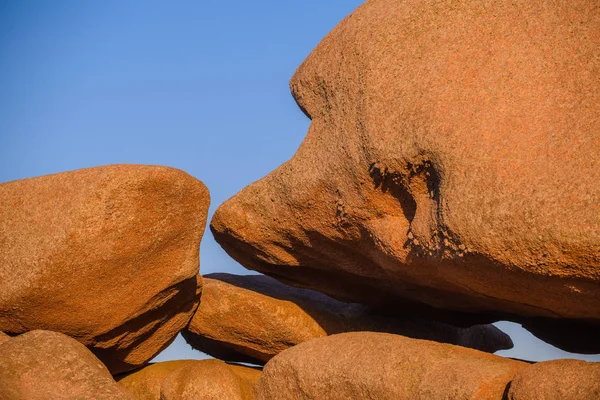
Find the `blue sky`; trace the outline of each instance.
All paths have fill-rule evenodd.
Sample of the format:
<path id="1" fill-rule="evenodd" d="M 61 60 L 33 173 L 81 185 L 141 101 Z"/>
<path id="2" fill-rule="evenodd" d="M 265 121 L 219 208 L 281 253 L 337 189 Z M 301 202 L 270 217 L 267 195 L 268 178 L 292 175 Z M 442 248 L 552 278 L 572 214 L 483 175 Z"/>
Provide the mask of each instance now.
<path id="1" fill-rule="evenodd" d="M 255 1 L 224 0 L 172 1 L 38 1 L 2 0 L 0 7 L 0 182 L 106 164 L 131 163 L 167 165 L 182 169 L 204 182 L 211 191 L 211 215 L 218 205 L 248 184 L 262 177 L 291 157 L 307 132 L 309 121 L 297 107 L 289 93 L 288 82 L 297 67 L 326 33 L 363 2 L 356 0 Z M 511 334 L 517 346 L 513 351 L 501 354 L 536 360 L 569 356 L 535 339 L 514 324 L 502 323 L 502 328 Z M 220 250 L 207 229 L 201 248 L 201 272 L 249 273 Z M 180 338 L 157 359 L 196 358 L 200 353 L 191 350 Z"/>

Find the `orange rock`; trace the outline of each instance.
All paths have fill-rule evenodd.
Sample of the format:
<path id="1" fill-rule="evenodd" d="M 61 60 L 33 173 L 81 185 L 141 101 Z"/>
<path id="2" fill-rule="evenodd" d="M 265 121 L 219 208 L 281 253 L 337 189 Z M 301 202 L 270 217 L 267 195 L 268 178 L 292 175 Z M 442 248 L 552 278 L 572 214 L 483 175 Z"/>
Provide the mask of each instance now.
<path id="1" fill-rule="evenodd" d="M 11 339 L 11 340 L 0 347 L 0 399 L 7 400 L 121 400 L 133 399 L 116 383 L 107 369 L 85 346 L 73 339 L 60 333 L 45 331 L 32 331 Z"/>
<path id="2" fill-rule="evenodd" d="M 508 385 L 514 375 L 529 364 L 462 347 L 382 333 L 358 332 L 341 334 L 313 340 L 288 349 L 272 359 L 266 365 L 257 387 L 258 400 L 345 399 L 401 399 L 422 400 L 455 399 L 501 400 Z"/>
<path id="3" fill-rule="evenodd" d="M 10 340 L 11 338 L 11 337 L 2 332 L 0 332 L 0 345 L 1 345 L 6 342 Z"/>
<path id="4" fill-rule="evenodd" d="M 198 399 L 209 400 L 253 400 L 255 396 L 255 387 L 261 374 L 259 370 L 247 367 L 227 364 L 219 360 L 202 360 L 182 366 L 172 373 L 163 381 L 161 389 L 161 400 L 194 400 Z"/>
<path id="5" fill-rule="evenodd" d="M 207 216 L 209 192 L 201 182 L 182 171 L 166 167 L 134 165 L 111 165 L 4 183 L 0 185 L 0 330 L 15 334 L 37 329 L 58 331 L 75 338 L 90 348 L 113 373 L 121 372 L 144 364 L 169 344 L 188 321 L 197 306 L 198 285 L 196 279 L 199 266 L 198 251 Z"/>
<path id="6" fill-rule="evenodd" d="M 455 344 L 490 352 L 513 347 L 510 337 L 492 325 L 484 325 L 461 329 L 443 323 L 406 316 L 389 317 L 373 314 L 366 306 L 341 302 L 315 291 L 296 288 L 283 284 L 270 277 L 258 275 L 240 276 L 219 273 L 204 276 L 200 305 L 186 329 L 181 332 L 191 346 L 222 360 L 262 364 L 285 349 L 312 339 L 338 333 L 353 331 L 379 331 Z"/>
<path id="7" fill-rule="evenodd" d="M 569 359 L 564 359 L 537 363 L 521 370 L 517 373 L 511 383 L 508 395 L 508 400 L 529 400 L 550 399 L 554 400 L 595 399 L 600 399 L 600 363 L 595 363 Z"/>
<path id="8" fill-rule="evenodd" d="M 515 318 L 519 316 L 574 319 L 600 324 L 600 95 L 600 16 L 598 0 L 577 0 L 569 2 L 516 0 L 510 2 L 490 0 L 442 1 L 370 0 L 337 26 L 307 58 L 290 81 L 293 96 L 312 121 L 308 134 L 293 158 L 261 180 L 249 186 L 223 204 L 214 215 L 211 226 L 216 239 L 230 255 L 245 266 L 293 284 L 318 290 L 345 301 L 376 304 L 398 309 L 425 305 L 439 309 Z M 404 307 L 399 299 L 411 301 Z"/>
<path id="9" fill-rule="evenodd" d="M 160 392 L 162 383 L 171 373 L 180 368 L 191 363 L 195 363 L 195 360 L 178 360 L 155 363 L 151 364 L 133 372 L 116 378 L 118 383 L 137 400 L 160 400 Z"/>

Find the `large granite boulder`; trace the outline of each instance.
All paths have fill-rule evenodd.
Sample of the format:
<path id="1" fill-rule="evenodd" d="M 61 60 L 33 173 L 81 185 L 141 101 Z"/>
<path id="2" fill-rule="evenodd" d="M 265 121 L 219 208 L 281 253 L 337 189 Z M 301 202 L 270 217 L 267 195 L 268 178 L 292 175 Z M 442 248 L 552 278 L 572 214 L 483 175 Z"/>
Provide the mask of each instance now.
<path id="1" fill-rule="evenodd" d="M 0 346 L 0 399 L 7 400 L 133 400 L 125 390 L 116 383 L 107 369 L 85 346 L 73 339 L 60 333 L 45 331 L 32 331 L 19 336 Z"/>
<path id="2" fill-rule="evenodd" d="M 261 375 L 261 371 L 253 368 L 237 365 L 227 364 L 220 360 L 202 360 L 182 366 L 169 375 L 162 383 L 160 400 L 194 400 L 198 399 L 209 400 L 254 400 L 256 385 Z"/>
<path id="3" fill-rule="evenodd" d="M 312 339 L 338 333 L 353 331 L 375 331 L 395 333 L 406 336 L 460 345 L 490 352 L 513 348 L 510 337 L 492 325 L 480 325 L 468 328 L 459 328 L 438 322 L 410 317 L 390 317 L 374 314 L 367 306 L 340 302 L 316 291 L 287 286 L 270 277 L 259 275 L 241 276 L 220 273 L 203 276 L 203 289 L 199 306 L 188 326 L 181 334 L 195 348 L 222 360 L 263 364 L 285 349 Z"/>
<path id="4" fill-rule="evenodd" d="M 300 400 L 305 399 L 391 399 L 431 400 L 454 399 L 502 400 L 512 376 L 529 364 L 462 347 L 382 333 L 357 332 L 340 334 L 313 340 L 288 349 L 272 359 L 266 364 L 257 389 L 258 399 Z"/>
<path id="5" fill-rule="evenodd" d="M 290 83 L 293 96 L 312 121 L 308 134 L 293 158 L 262 179 L 245 188 L 218 208 L 210 225 L 216 239 L 230 255 L 245 266 L 293 284 L 318 290 L 343 300 L 424 312 L 418 304 L 437 309 L 486 314 L 492 318 L 565 318 L 598 325 L 600 318 L 600 99 L 600 17 L 597 0 L 578 0 L 570 2 L 470 0 L 457 2 L 389 0 L 369 0 L 330 32 L 299 68 Z"/>
<path id="6" fill-rule="evenodd" d="M 201 182 L 181 170 L 166 167 L 133 165 L 112 165 L 16 181 L 0 184 L 0 330 L 13 334 L 39 329 L 58 331 L 75 338 L 87 346 L 115 373 L 131 369 L 148 361 L 169 344 L 186 324 L 197 306 L 199 255 L 199 244 L 204 231 L 210 194 Z"/>
<path id="7" fill-rule="evenodd" d="M 521 370 L 517 373 L 511 383 L 508 395 L 508 400 L 587 400 L 600 399 L 600 363 L 595 363 L 569 359 L 562 359 L 537 363 Z"/>

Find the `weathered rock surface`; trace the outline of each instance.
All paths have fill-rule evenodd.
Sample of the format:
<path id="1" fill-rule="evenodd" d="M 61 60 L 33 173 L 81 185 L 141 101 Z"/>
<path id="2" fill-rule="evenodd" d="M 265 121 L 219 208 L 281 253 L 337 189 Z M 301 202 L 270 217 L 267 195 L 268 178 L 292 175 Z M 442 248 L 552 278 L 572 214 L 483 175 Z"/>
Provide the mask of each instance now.
<path id="1" fill-rule="evenodd" d="M 257 399 L 331 399 L 409 399 L 414 400 L 459 399 L 502 399 L 507 386 L 514 374 L 529 364 L 457 346 L 407 338 L 383 333 L 358 332 L 341 334 L 313 340 L 288 349 L 272 359 L 266 364 L 257 388 Z"/>
<path id="2" fill-rule="evenodd" d="M 219 360 L 201 360 L 184 366 L 171 373 L 162 383 L 160 400 L 194 400 L 198 399 L 209 400 L 253 400 L 255 396 L 255 387 L 262 373 L 258 370 L 247 367 L 227 364 Z"/>
<path id="3" fill-rule="evenodd" d="M 0 399 L 5 400 L 121 400 L 133 399 L 116 383 L 107 369 L 85 346 L 73 339 L 60 333 L 45 331 L 33 331 L 13 338 L 0 347 Z"/>
<path id="4" fill-rule="evenodd" d="M 11 337 L 2 332 L 0 332 L 0 345 L 1 345 L 6 342 L 10 340 L 11 338 Z"/>
<path id="5" fill-rule="evenodd" d="M 469 328 L 457 328 L 440 322 L 421 320 L 411 317 L 387 317 L 374 314 L 366 306 L 341 302 L 315 291 L 287 286 L 270 277 L 258 275 L 241 276 L 219 273 L 204 276 L 200 305 L 189 324 L 182 334 L 193 347 L 219 359 L 262 364 L 289 347 L 316 338 L 338 333 L 353 331 L 375 331 L 395 333 L 406 336 L 460 345 L 490 352 L 513 348 L 511 338 L 493 325 L 482 325 Z"/>
<path id="6" fill-rule="evenodd" d="M 160 394 L 162 382 L 167 378 L 167 376 L 176 370 L 191 363 L 195 363 L 197 360 L 178 360 L 155 363 L 151 364 L 124 376 L 117 377 L 117 382 L 122 386 L 137 400 L 160 400 Z"/>
<path id="7" fill-rule="evenodd" d="M 586 400 L 600 399 L 600 363 L 594 363 L 569 359 L 563 359 L 537 363 L 521 370 L 517 373 L 511 383 L 508 395 L 508 400 L 573 400 L 577 399 Z"/>
<path id="8" fill-rule="evenodd" d="M 370 0 L 337 26 L 308 57 L 290 81 L 293 96 L 312 121 L 306 138 L 292 159 L 225 202 L 214 215 L 211 226 L 216 239 L 230 255 L 245 266 L 292 284 L 316 289 L 342 300 L 406 308 L 422 304 L 438 309 L 490 314 L 495 318 L 537 317 L 574 319 L 600 324 L 600 103 L 600 4 L 595 0 L 560 2 L 545 0 L 433 2 Z M 410 301 L 403 307 L 398 299 Z"/>
<path id="9" fill-rule="evenodd" d="M 199 254 L 199 244 L 204 230 L 209 202 L 208 190 L 201 182 L 182 171 L 167 167 L 132 165 L 111 165 L 4 183 L 0 185 L 0 330 L 16 334 L 38 329 L 58 331 L 75 338 L 90 348 L 114 374 L 143 364 L 167 346 L 187 323 L 197 305 Z"/>

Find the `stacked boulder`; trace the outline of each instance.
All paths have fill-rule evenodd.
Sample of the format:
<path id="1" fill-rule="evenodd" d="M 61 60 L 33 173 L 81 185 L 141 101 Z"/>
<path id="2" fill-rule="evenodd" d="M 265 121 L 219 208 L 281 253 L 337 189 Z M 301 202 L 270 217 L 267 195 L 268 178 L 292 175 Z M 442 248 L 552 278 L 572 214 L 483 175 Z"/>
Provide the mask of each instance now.
<path id="1" fill-rule="evenodd" d="M 199 274 L 199 246 L 207 220 L 210 193 L 202 183 L 181 170 L 159 166 L 111 165 L 0 184 L 0 399 L 8 399 L 335 399 L 600 399 L 600 363 L 566 360 L 532 363 L 489 354 L 513 346 L 509 337 L 489 323 L 503 319 L 521 323 L 540 338 L 568 350 L 600 354 L 600 118 L 600 14 L 597 1 L 514 1 L 410 2 L 403 0 L 369 0 L 341 23 L 316 47 L 291 80 L 292 95 L 313 123 L 296 156 L 263 179 L 248 186 L 217 209 L 211 222 L 211 232 L 224 249 L 243 266 L 266 275 Z M 146 365 L 180 333 L 195 347 L 218 359 L 173 361 Z"/>
<path id="2" fill-rule="evenodd" d="M 363 304 L 400 324 L 408 318 L 433 319 L 462 328 L 505 319 L 520 323 L 541 339 L 569 351 L 600 354 L 600 93 L 600 15 L 597 1 L 502 1 L 418 2 L 391 0 L 369 0 L 328 34 L 293 75 L 290 85 L 295 100 L 312 122 L 306 138 L 292 159 L 225 202 L 214 214 L 210 227 L 219 244 L 242 265 L 291 285 L 324 293 L 342 302 Z M 463 398 L 600 398 L 599 364 L 564 360 L 530 365 L 463 348 L 384 334 L 355 332 L 315 339 L 284 351 L 267 362 L 258 387 L 259 398 L 407 398 L 414 399 Z M 192 320 L 189 337 L 203 349 L 236 359 L 240 354 L 264 361 L 272 355 L 258 348 L 266 340 L 251 326 L 242 330 L 226 320 L 217 330 L 197 315 Z M 349 331 L 360 330 L 345 313 L 341 313 Z M 315 321 L 331 321 L 302 306 Z M 214 306 L 200 306 L 199 312 L 216 313 Z M 380 330 L 369 320 L 370 330 Z"/>
<path id="3" fill-rule="evenodd" d="M 282 351 L 309 340 L 339 333 L 361 331 L 384 332 L 464 346 L 487 352 L 509 349 L 514 347 L 510 337 L 492 325 L 478 325 L 467 328 L 459 328 L 441 322 L 409 316 L 404 317 L 380 315 L 365 305 L 344 303 L 318 292 L 289 286 L 263 275 L 238 276 L 229 274 L 208 274 L 203 279 L 204 284 L 199 308 L 182 334 L 193 347 L 215 357 L 223 360 L 256 364 L 264 364 Z"/>
<path id="4" fill-rule="evenodd" d="M 530 326 L 532 331 L 568 350 L 570 343 L 593 354 L 600 350 L 600 297 L 600 121 L 599 2 L 592 0 L 570 2 L 469 0 L 457 2 L 413 2 L 401 0 L 369 0 L 328 34 L 298 69 L 290 84 L 293 96 L 312 121 L 308 134 L 293 158 L 262 179 L 244 189 L 217 209 L 210 225 L 216 239 L 231 256 L 245 266 L 294 285 L 314 289 L 341 300 L 369 304 L 392 313 L 410 310 L 419 315 L 429 314 L 456 323 L 509 319 Z M 586 335 L 555 335 L 556 331 L 571 332 L 569 324 Z"/>
<path id="5" fill-rule="evenodd" d="M 34 330 L 14 338 L 0 346 L 0 398 L 8 400 L 24 399 L 31 400 L 63 399 L 100 400 L 134 400 L 123 387 L 117 384 L 106 367 L 82 344 L 70 337 L 60 333 L 40 330 Z"/>
<path id="6" fill-rule="evenodd" d="M 14 335 L 34 330 L 56 331 L 74 338 L 85 345 L 114 373 L 124 372 L 145 364 L 168 345 L 188 322 L 197 307 L 201 285 L 198 277 L 200 241 L 204 231 L 209 203 L 209 192 L 201 182 L 182 171 L 166 167 L 131 165 L 111 165 L 10 182 L 0 185 L 0 331 Z"/>

